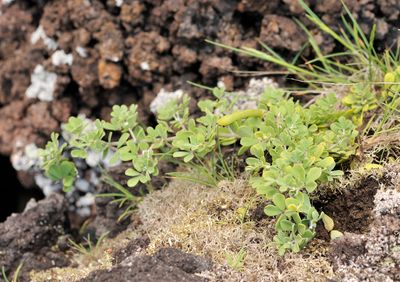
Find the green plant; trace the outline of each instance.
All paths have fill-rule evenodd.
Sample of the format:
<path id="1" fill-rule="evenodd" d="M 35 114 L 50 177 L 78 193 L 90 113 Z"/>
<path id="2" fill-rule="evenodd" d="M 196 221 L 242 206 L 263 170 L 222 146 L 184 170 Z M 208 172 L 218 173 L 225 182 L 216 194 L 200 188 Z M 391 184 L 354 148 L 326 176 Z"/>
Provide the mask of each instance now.
<path id="1" fill-rule="evenodd" d="M 180 100 L 173 100 L 157 111 L 157 124 L 153 127 L 145 127 L 137 121 L 137 106 L 114 106 L 110 121 L 97 120 L 92 122 L 79 117 L 71 117 L 65 127 L 68 137 L 65 144 L 59 144 L 58 135 L 53 134 L 50 141 L 42 151 L 44 171 L 51 179 L 64 182 L 64 190 L 70 190 L 77 175 L 74 163 L 70 161 L 69 154 L 74 158 L 87 158 L 89 150 L 106 156 L 112 152 L 111 162 L 121 161 L 130 165 L 125 172 L 128 187 L 133 187 L 141 183 L 149 185 L 151 178 L 159 174 L 158 164 L 161 160 L 182 166 L 186 171 L 170 173 L 170 177 L 177 177 L 215 187 L 219 180 L 234 177 L 236 168 L 225 160 L 224 150 L 228 147 L 239 156 L 245 156 L 246 168 L 252 186 L 271 203 L 265 207 L 265 213 L 276 219 L 276 242 L 282 255 L 288 250 L 298 252 L 314 237 L 317 222 L 321 219 L 333 238 L 340 235 L 329 216 L 316 210 L 310 199 L 320 183 L 326 183 L 339 177 L 344 173 L 334 168 L 356 153 L 358 128 L 367 128 L 365 116 L 374 111 L 381 119 L 380 110 L 385 117 L 389 111 L 398 111 L 397 70 L 393 71 L 397 56 L 388 51 L 381 59 L 373 49 L 374 29 L 368 39 L 345 6 L 347 20 L 343 16 L 344 30 L 336 33 L 324 23 L 301 1 L 309 19 L 347 49 L 337 54 L 323 55 L 310 32 L 303 27 L 309 38 L 309 42 L 316 55 L 316 59 L 306 62 L 304 67 L 289 63 L 267 46 L 260 44 L 266 49 L 266 53 L 250 48 L 234 48 L 217 43 L 213 44 L 280 65 L 310 85 L 312 92 L 322 94 L 312 98 L 312 103 L 304 105 L 290 97 L 291 91 L 266 89 L 256 109 L 235 110 L 236 95 L 219 88 L 202 87 L 211 90 L 215 99 L 199 100 L 198 107 L 203 114 L 196 118 L 189 116 L 189 99 L 186 95 Z M 128 215 L 140 197 L 135 197 L 121 185 L 104 178 L 120 192 L 112 194 L 118 204 L 132 203 L 124 214 Z M 383 132 L 388 124 L 387 119 L 379 125 L 372 121 L 374 132 Z M 336 89 L 328 90 L 325 84 L 344 86 L 344 90 L 337 96 Z M 349 57 L 357 61 L 349 65 Z M 385 74 L 385 83 L 381 83 Z"/>
<path id="2" fill-rule="evenodd" d="M 42 154 L 46 156 L 57 154 L 54 159 L 46 162 L 44 168 L 51 171 L 53 164 L 59 169 L 66 162 L 73 164 L 65 155 L 60 155 L 65 150 L 70 150 L 73 157 L 85 158 L 87 150 L 101 151 L 105 157 L 111 149 L 114 153 L 112 159 L 130 163 L 131 167 L 124 172 L 129 178 L 127 185 L 132 187 L 140 183 L 148 183 L 152 176 L 158 175 L 158 161 L 162 159 L 174 163 L 179 163 L 185 167 L 196 171 L 198 178 L 185 178 L 212 186 L 216 185 L 218 180 L 233 175 L 232 168 L 228 168 L 224 160 L 222 146 L 234 146 L 239 142 L 241 146 L 237 155 L 250 154 L 246 159 L 246 171 L 252 175 L 250 181 L 259 193 L 274 203 L 265 208 L 266 215 L 277 217 L 277 234 L 276 241 L 280 244 L 282 254 L 287 249 L 298 251 L 314 236 L 316 224 L 324 215 L 317 212 L 310 202 L 309 195 L 314 192 L 319 183 L 330 181 L 341 175 L 341 171 L 333 170 L 337 161 L 345 160 L 355 152 L 356 125 L 346 117 L 350 111 L 332 94 L 317 99 L 313 105 L 307 108 L 296 102 L 285 92 L 281 90 L 267 89 L 261 98 L 258 109 L 231 112 L 232 103 L 228 103 L 226 96 L 231 94 L 214 88 L 215 100 L 204 100 L 197 103 L 204 114 L 196 119 L 178 113 L 187 113 L 186 106 L 167 119 L 159 120 L 157 125 L 145 129 L 136 122 L 136 107 L 114 106 L 111 122 L 97 120 L 93 126 L 83 119 L 71 118 L 65 128 L 70 135 L 69 142 L 57 147 L 58 143 L 54 135 Z M 119 192 L 102 196 L 113 196 L 118 204 L 131 203 L 122 216 L 128 216 L 139 199 L 109 177 L 104 176 L 103 180 L 115 187 Z M 327 110 L 340 107 L 344 108 L 325 115 Z M 113 133 L 118 133 L 119 137 L 114 140 Z M 176 177 L 186 177 L 175 172 Z"/>
<path id="3" fill-rule="evenodd" d="M 317 211 L 311 204 L 309 195 L 313 193 L 319 184 L 330 181 L 342 175 L 342 171 L 334 170 L 337 161 L 345 160 L 355 152 L 357 131 L 354 123 L 346 117 L 347 111 L 339 111 L 320 120 L 319 115 L 329 104 L 331 108 L 339 107 L 340 103 L 333 94 L 319 98 L 312 107 L 306 108 L 288 98 L 286 93 L 280 90 L 267 90 L 261 99 L 259 109 L 263 115 L 234 121 L 227 126 L 235 134 L 239 137 L 241 146 L 239 155 L 247 151 L 252 155 L 245 159 L 247 164 L 246 171 L 251 173 L 250 183 L 256 188 L 258 193 L 273 202 L 264 208 L 267 215 L 277 218 L 276 225 L 277 235 L 275 239 L 279 246 L 280 253 L 284 254 L 287 249 L 297 252 L 315 235 L 316 224 L 320 219 L 329 217 Z"/>
<path id="4" fill-rule="evenodd" d="M 99 237 L 99 238 L 95 244 L 93 244 L 90 234 L 85 238 L 84 239 L 85 243 L 77 243 L 71 239 L 69 239 L 69 243 L 71 247 L 71 248 L 75 250 L 83 255 L 90 257 L 96 257 L 99 255 L 100 247 L 102 243 L 109 233 L 107 232 L 103 234 Z"/>
<path id="5" fill-rule="evenodd" d="M 111 193 L 107 193 L 97 194 L 96 197 L 115 198 L 110 202 L 117 203 L 120 209 L 126 205 L 124 212 L 119 216 L 117 220 L 118 222 L 125 219 L 133 213 L 135 209 L 137 204 L 142 200 L 142 197 L 133 195 L 130 191 L 117 182 L 104 170 L 101 178 L 103 182 L 115 188 L 119 192 Z"/>
<path id="6" fill-rule="evenodd" d="M 8 278 L 5 272 L 5 269 L 3 265 L 2 267 L 2 275 L 5 282 L 17 282 L 19 278 L 20 273 L 23 265 L 23 263 L 20 263 L 17 268 L 11 280 Z"/>
<path id="7" fill-rule="evenodd" d="M 234 269 L 239 271 L 243 269 L 244 265 L 244 261 L 246 254 L 246 253 L 245 249 L 241 248 L 238 253 L 226 253 L 226 259 L 228 266 Z"/>
<path id="8" fill-rule="evenodd" d="M 89 151 L 103 154 L 104 159 L 111 151 L 113 155 L 110 160 L 111 164 L 121 161 L 132 165 L 124 172 L 129 178 L 127 182 L 128 187 L 133 187 L 140 183 L 149 184 L 152 176 L 158 175 L 158 161 L 163 160 L 178 164 L 183 164 L 187 167 L 200 171 L 200 175 L 205 176 L 203 180 L 197 179 L 208 186 L 216 186 L 218 179 L 233 177 L 233 171 L 222 157 L 221 146 L 232 143 L 228 136 L 219 142 L 217 119 L 223 115 L 230 107 L 226 99 L 220 99 L 227 93 L 216 88 L 213 94 L 219 99 L 215 101 L 209 100 L 200 101 L 198 104 L 204 115 L 196 119 L 189 117 L 188 96 L 184 97 L 182 101 L 173 101 L 158 111 L 158 122 L 156 126 L 146 128 L 138 123 L 136 105 L 126 106 L 114 106 L 111 115 L 111 121 L 97 120 L 93 122 L 81 117 L 71 117 L 64 128 L 68 137 L 62 145 L 59 141 L 58 134 L 53 133 L 45 149 L 41 150 L 40 154 L 43 159 L 43 168 L 50 179 L 63 182 L 65 191 L 69 191 L 78 175 L 74 163 L 70 161 L 69 155 L 73 158 L 87 158 Z M 131 197 L 119 185 L 118 190 L 125 196 Z M 173 177 L 185 177 L 185 175 L 173 173 Z M 221 112 L 219 116 L 212 111 L 217 110 Z M 170 108 L 175 109 L 172 115 Z"/>
<path id="9" fill-rule="evenodd" d="M 296 21 L 309 38 L 301 52 L 306 50 L 309 45 L 316 57 L 301 64 L 298 59 L 303 57 L 301 53 L 297 54 L 293 62 L 289 62 L 262 42 L 259 42 L 264 51 L 246 47 L 238 48 L 207 40 L 211 44 L 248 56 L 273 63 L 284 68 L 283 73 L 289 73 L 310 86 L 308 90 L 301 89 L 301 93 L 326 93 L 326 89 L 335 88 L 339 95 L 343 95 L 343 103 L 350 107 L 350 114 L 354 122 L 360 127 L 364 127 L 363 135 L 368 139 L 372 133 L 374 139 L 380 135 L 399 130 L 399 93 L 400 85 L 399 78 L 400 70 L 398 66 L 400 59 L 400 45 L 394 50 L 387 50 L 380 55 L 375 49 L 374 44 L 376 26 L 373 25 L 369 36 L 365 35 L 360 26 L 346 5 L 342 1 L 344 12 L 341 16 L 343 27 L 336 31 L 323 22 L 302 0 L 298 1 L 303 8 L 309 21 L 313 23 L 320 31 L 334 39 L 337 44 L 342 47 L 343 51 L 329 54 L 324 54 L 317 43 L 312 32 L 305 27 L 301 22 Z M 365 119 L 365 112 L 375 110 L 375 116 Z"/>
<path id="10" fill-rule="evenodd" d="M 254 174 L 250 181 L 259 193 L 273 202 L 264 209 L 267 215 L 277 217 L 276 225 L 277 233 L 275 240 L 278 244 L 280 253 L 284 254 L 287 249 L 297 252 L 314 236 L 316 223 L 321 219 L 332 224 L 325 225 L 333 238 L 340 236 L 340 232 L 333 229 L 333 221 L 326 215 L 318 212 L 311 204 L 309 195 L 314 192 L 319 183 L 330 181 L 341 175 L 341 171 L 333 170 L 337 163 L 347 160 L 350 156 L 355 154 L 356 145 L 357 128 L 364 128 L 361 138 L 372 133 L 375 138 L 383 133 L 393 132 L 395 139 L 399 128 L 398 118 L 400 70 L 397 66 L 399 59 L 399 49 L 394 53 L 386 51 L 382 57 L 374 50 L 375 26 L 373 27 L 369 38 L 365 35 L 347 7 L 343 4 L 345 12 L 342 18 L 344 28 L 336 32 L 325 23 L 301 0 L 300 3 L 306 12 L 307 18 L 323 32 L 329 35 L 344 48 L 343 52 L 324 55 L 311 33 L 302 23 L 298 22 L 308 36 L 308 42 L 317 58 L 305 62 L 303 66 L 288 62 L 266 45 L 259 41 L 265 52 L 246 47 L 237 48 L 214 42 L 209 43 L 249 56 L 277 64 L 310 86 L 310 90 L 300 91 L 303 95 L 309 93 L 320 93 L 309 108 L 303 107 L 286 96 L 269 93 L 261 102 L 259 109 L 264 109 L 263 118 L 249 118 L 244 123 L 230 124 L 234 116 L 249 117 L 245 112 L 230 115 L 220 121 L 220 125 L 229 125 L 232 131 L 241 131 L 240 142 L 242 146 L 238 153 L 249 151 L 252 156 L 246 159 L 247 166 L 246 170 Z M 332 92 L 339 90 L 338 95 L 328 94 L 330 86 Z M 391 117 L 393 112 L 398 117 Z M 254 117 L 260 114 L 251 113 Z M 267 160 L 266 155 L 272 160 Z"/>

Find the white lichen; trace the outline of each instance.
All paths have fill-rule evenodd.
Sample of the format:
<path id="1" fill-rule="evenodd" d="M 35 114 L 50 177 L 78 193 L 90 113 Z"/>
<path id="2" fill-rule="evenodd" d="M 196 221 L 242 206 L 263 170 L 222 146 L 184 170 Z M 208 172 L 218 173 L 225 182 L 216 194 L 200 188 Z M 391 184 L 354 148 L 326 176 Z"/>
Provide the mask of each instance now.
<path id="1" fill-rule="evenodd" d="M 71 54 L 67 54 L 62 50 L 57 50 L 57 51 L 53 53 L 51 58 L 52 62 L 53 65 L 58 66 L 63 65 L 67 65 L 71 66 L 73 62 L 73 55 Z"/>
<path id="2" fill-rule="evenodd" d="M 278 88 L 278 84 L 269 78 L 255 79 L 253 77 L 250 81 L 246 90 L 239 91 L 226 93 L 225 97 L 231 104 L 233 102 L 232 111 L 244 110 L 249 109 L 254 109 L 258 108 L 262 95 L 267 89 L 274 89 Z M 225 89 L 225 85 L 223 81 L 219 81 L 217 85 L 219 89 Z M 221 114 L 217 108 L 214 114 Z"/>
<path id="3" fill-rule="evenodd" d="M 41 189 L 43 193 L 46 197 L 53 193 L 58 191 L 62 189 L 61 184 L 59 183 L 55 183 L 51 180 L 45 176 L 41 174 L 36 174 L 34 177 L 35 182 L 37 186 Z"/>
<path id="4" fill-rule="evenodd" d="M 52 39 L 47 36 L 42 26 L 40 24 L 37 29 L 32 33 L 31 38 L 31 43 L 34 44 L 35 44 L 41 39 L 49 50 L 55 50 L 58 48 L 58 44 Z"/>
<path id="5" fill-rule="evenodd" d="M 147 62 L 144 62 L 140 63 L 140 68 L 145 71 L 146 71 L 150 70 L 150 66 Z"/>
<path id="6" fill-rule="evenodd" d="M 261 79 L 254 79 L 254 78 L 250 80 L 247 91 L 249 95 L 256 96 L 260 96 L 264 92 L 266 88 L 278 88 L 278 84 L 271 79 L 266 77 L 265 77 Z"/>
<path id="7" fill-rule="evenodd" d="M 110 160 L 114 154 L 112 151 L 109 151 L 107 155 L 103 158 L 103 154 L 100 152 L 89 151 L 87 156 L 85 160 L 88 166 L 94 168 L 101 164 L 102 165 L 106 168 L 108 168 L 119 165 L 122 162 L 118 161 L 115 163 L 111 164 Z"/>
<path id="8" fill-rule="evenodd" d="M 224 82 L 222 81 L 218 81 L 217 83 L 217 87 L 223 89 L 227 88 L 226 87 Z"/>
<path id="9" fill-rule="evenodd" d="M 95 200 L 95 196 L 91 193 L 86 193 L 84 196 L 80 197 L 76 203 L 77 208 L 78 207 L 81 207 L 90 206 L 94 204 Z"/>
<path id="10" fill-rule="evenodd" d="M 40 164 L 40 158 L 38 152 L 39 152 L 37 146 L 33 143 L 31 143 L 22 148 L 17 149 L 11 156 L 11 162 L 15 170 L 20 171 L 27 171 L 31 169 Z"/>
<path id="11" fill-rule="evenodd" d="M 34 70 L 31 76 L 31 85 L 27 89 L 25 94 L 29 98 L 37 98 L 43 101 L 52 101 L 54 92 L 56 88 L 57 76 L 58 74 L 46 71 L 42 65 L 37 65 Z"/>
<path id="12" fill-rule="evenodd" d="M 88 57 L 88 53 L 86 49 L 83 47 L 79 46 L 75 48 L 75 50 L 78 54 L 79 56 L 83 58 L 87 58 Z"/>
<path id="13" fill-rule="evenodd" d="M 85 160 L 88 165 L 93 168 L 98 166 L 101 162 L 102 158 L 102 155 L 103 154 L 92 151 L 89 151 Z"/>
<path id="14" fill-rule="evenodd" d="M 91 206 L 94 205 L 95 201 L 95 196 L 91 193 L 86 193 L 86 194 L 78 199 L 76 203 L 76 212 L 82 217 L 86 217 L 91 215 Z"/>
<path id="15" fill-rule="evenodd" d="M 87 180 L 80 178 L 75 181 L 74 186 L 80 191 L 85 192 L 89 192 L 90 188 L 90 184 Z"/>
<path id="16" fill-rule="evenodd" d="M 262 95 L 266 89 L 271 88 L 275 89 L 279 87 L 274 81 L 269 78 L 265 78 L 259 79 L 251 79 L 247 88 L 246 91 L 241 91 L 237 92 L 237 100 L 234 109 L 237 110 L 253 109 L 257 108 Z"/>
<path id="17" fill-rule="evenodd" d="M 375 203 L 374 211 L 376 215 L 376 216 L 388 214 L 396 214 L 397 211 L 400 211 L 400 192 L 395 189 L 385 189 L 385 187 L 381 187 L 377 192 L 374 198 L 374 205 Z"/>
<path id="18" fill-rule="evenodd" d="M 159 109 L 163 108 L 168 102 L 172 101 L 181 100 L 184 94 L 185 93 L 181 90 L 177 90 L 173 92 L 170 92 L 166 91 L 162 88 L 157 95 L 155 99 L 151 102 L 150 107 L 150 111 L 155 114 L 157 113 Z"/>

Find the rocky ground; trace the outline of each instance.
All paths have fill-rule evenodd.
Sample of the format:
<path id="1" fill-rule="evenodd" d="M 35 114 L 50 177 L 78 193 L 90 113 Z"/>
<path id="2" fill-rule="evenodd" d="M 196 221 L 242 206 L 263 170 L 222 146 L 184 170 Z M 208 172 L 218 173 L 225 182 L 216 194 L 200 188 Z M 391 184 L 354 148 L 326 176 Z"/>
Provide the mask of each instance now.
<path id="1" fill-rule="evenodd" d="M 306 36 L 292 18 L 299 18 L 310 29 L 325 54 L 337 49 L 335 42 L 309 24 L 297 2 L 290 0 L 263 1 L 243 0 L 55 0 L 1 0 L 0 5 L 0 154 L 14 159 L 31 144 L 42 147 L 52 131 L 60 131 L 60 125 L 72 115 L 83 114 L 90 118 L 99 117 L 107 119 L 113 105 L 138 103 L 142 121 L 150 123 L 154 120 L 149 105 L 161 90 L 174 91 L 181 89 L 197 99 L 206 93 L 187 84 L 188 80 L 213 86 L 222 81 L 227 89 L 239 89 L 246 85 L 249 78 L 235 72 L 239 70 L 262 71 L 276 70 L 269 64 L 241 56 L 205 43 L 204 38 L 235 46 L 259 47 L 258 39 L 288 58 L 293 57 L 306 44 Z M 399 244 L 398 211 L 382 211 L 382 218 L 376 219 L 377 202 L 376 193 L 381 185 L 389 183 L 398 190 L 398 184 L 367 178 L 358 189 L 348 190 L 347 203 L 332 195 L 328 200 L 331 205 L 327 207 L 346 235 L 334 247 L 338 255 L 329 261 L 338 273 L 336 279 L 368 278 L 378 268 L 383 269 L 376 278 L 400 279 L 395 269 L 399 267 L 398 252 L 384 256 L 373 248 L 382 229 L 391 241 L 382 243 L 386 249 Z M 36 203 L 31 203 L 22 214 L 12 216 L 0 225 L 0 266 L 4 266 L 7 273 L 11 273 L 24 261 L 21 281 L 28 281 L 28 271 L 75 265 L 67 253 L 69 238 L 77 238 L 76 224 L 83 222 L 71 215 L 71 203 L 58 193 Z M 155 254 L 133 255 L 137 243 L 144 250 L 149 242 L 132 242 L 132 252 L 116 257 L 112 266 L 89 274 L 83 281 L 112 281 L 113 275 L 125 275 L 127 280 L 140 281 L 159 281 L 161 276 L 170 281 L 202 281 L 209 278 L 194 273 L 212 271 L 209 260 L 171 249 L 161 249 Z M 397 44 L 400 11 L 400 2 L 396 0 L 345 0 L 366 33 L 376 24 L 378 50 Z M 97 199 L 90 206 L 90 214 L 98 216 L 89 225 L 88 232 L 99 235 L 106 231 L 115 236 L 128 227 L 140 226 L 140 218 L 131 218 L 115 223 L 122 210 L 106 199 Z M 317 1 L 309 0 L 310 7 L 332 27 L 339 29 L 341 6 L 340 1 L 329 0 Z M 28 189 L 40 185 L 24 167 L 15 166 L 18 170 L 19 182 Z M 82 196 L 111 188 L 91 182 L 91 187 L 78 192 Z M 342 210 L 352 210 L 350 218 Z"/>
<path id="2" fill-rule="evenodd" d="M 204 93 L 186 84 L 187 80 L 214 86 L 219 81 L 223 81 L 227 89 L 238 88 L 247 80 L 231 72 L 237 70 L 253 70 L 272 71 L 270 64 L 240 56 L 204 43 L 206 38 L 234 46 L 259 47 L 257 41 L 262 41 L 288 57 L 298 52 L 306 41 L 306 36 L 292 19 L 296 17 L 307 23 L 297 2 L 290 0 L 262 1 L 240 0 L 197 1 L 187 0 L 121 0 L 57 0 L 53 1 L 37 0 L 2 1 L 0 12 L 0 153 L 10 155 L 17 147 L 33 142 L 42 146 L 50 132 L 59 130 L 59 126 L 72 114 L 83 113 L 90 117 L 107 117 L 113 104 L 139 102 L 143 120 L 149 120 L 149 105 L 161 88 L 171 90 L 184 89 L 194 96 Z M 394 44 L 398 34 L 399 4 L 397 0 L 360 1 L 348 0 L 346 2 L 367 33 L 373 24 L 377 25 L 377 39 L 381 48 Z M 320 1 L 306 1 L 331 26 L 339 28 L 341 5 L 339 1 L 324 0 Z M 335 43 L 319 31 L 309 25 L 318 42 L 326 53 L 335 49 Z"/>

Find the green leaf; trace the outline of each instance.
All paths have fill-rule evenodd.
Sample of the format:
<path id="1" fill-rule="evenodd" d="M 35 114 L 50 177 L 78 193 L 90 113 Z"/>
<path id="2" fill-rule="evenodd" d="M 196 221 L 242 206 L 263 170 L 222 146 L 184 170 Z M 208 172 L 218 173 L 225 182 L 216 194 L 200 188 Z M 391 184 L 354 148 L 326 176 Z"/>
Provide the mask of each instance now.
<path id="1" fill-rule="evenodd" d="M 188 155 L 183 158 L 185 159 L 183 159 L 185 163 L 189 162 L 190 161 L 194 158 L 194 155 L 191 153 L 188 154 Z"/>
<path id="2" fill-rule="evenodd" d="M 305 225 L 303 224 L 297 224 L 298 233 L 302 235 L 307 229 Z"/>
<path id="3" fill-rule="evenodd" d="M 112 124 L 108 122 L 103 121 L 102 123 L 102 127 L 107 130 L 111 130 L 113 131 L 117 130 L 117 127 Z"/>
<path id="4" fill-rule="evenodd" d="M 59 164 L 54 164 L 50 167 L 48 171 L 48 176 L 53 180 L 58 181 L 68 176 L 76 176 L 76 169 L 74 163 L 73 163 L 69 161 L 63 161 Z"/>
<path id="5" fill-rule="evenodd" d="M 299 244 L 296 242 L 292 247 L 292 251 L 295 253 L 299 252 L 300 250 Z"/>
<path id="6" fill-rule="evenodd" d="M 264 151 L 262 145 L 260 143 L 253 145 L 250 149 L 250 153 L 255 156 L 259 159 L 264 159 Z"/>
<path id="7" fill-rule="evenodd" d="M 126 147 L 122 147 L 118 150 L 119 158 L 123 161 L 131 161 L 134 157 L 134 155 L 130 152 L 129 147 L 125 146 Z"/>
<path id="8" fill-rule="evenodd" d="M 285 200 L 285 204 L 288 209 L 290 205 L 291 206 L 295 206 L 297 208 L 298 205 L 300 205 L 299 201 L 297 199 L 291 198 L 286 198 Z"/>
<path id="9" fill-rule="evenodd" d="M 240 143 L 242 146 L 249 147 L 254 145 L 258 143 L 259 142 L 258 139 L 251 137 L 243 137 L 240 141 Z"/>
<path id="10" fill-rule="evenodd" d="M 277 207 L 282 211 L 284 211 L 286 207 L 285 201 L 285 197 L 284 195 L 280 193 L 273 194 L 272 201 L 276 207 Z"/>
<path id="11" fill-rule="evenodd" d="M 189 153 L 190 152 L 181 151 L 177 151 L 179 152 L 174 152 L 173 155 L 174 158 L 179 158 L 187 156 Z"/>
<path id="12" fill-rule="evenodd" d="M 271 186 L 259 186 L 261 187 L 257 187 L 257 193 L 261 195 L 266 195 L 264 196 L 268 199 L 271 199 L 275 193 L 278 193 L 278 190 Z"/>
<path id="13" fill-rule="evenodd" d="M 281 245 L 281 247 L 280 245 L 278 249 L 278 253 L 280 256 L 284 256 L 284 255 L 286 251 L 286 248 L 285 247 Z"/>
<path id="14" fill-rule="evenodd" d="M 130 178 L 127 183 L 128 187 L 135 187 L 138 183 L 140 179 L 140 177 L 139 176 L 135 176 L 137 177 Z"/>
<path id="15" fill-rule="evenodd" d="M 87 155 L 86 151 L 79 149 L 75 149 L 71 151 L 71 156 L 75 158 L 81 158 L 85 159 L 87 156 Z"/>
<path id="16" fill-rule="evenodd" d="M 295 222 L 297 223 L 295 224 L 301 224 L 302 221 L 300 216 L 298 212 L 294 212 L 296 213 L 293 213 L 292 217 L 294 221 Z"/>
<path id="17" fill-rule="evenodd" d="M 293 176 L 299 181 L 302 183 L 304 182 L 305 176 L 305 170 L 302 164 L 295 164 L 291 170 L 290 171 Z"/>
<path id="18" fill-rule="evenodd" d="M 114 165 L 117 164 L 117 163 L 119 160 L 120 159 L 119 154 L 118 152 L 114 152 L 109 160 L 110 165 Z"/>
<path id="19" fill-rule="evenodd" d="M 253 129 L 251 127 L 247 126 L 239 126 L 238 131 L 237 129 L 237 133 L 240 137 L 244 138 L 245 137 L 250 137 L 253 133 Z"/>
<path id="20" fill-rule="evenodd" d="M 238 156 L 240 156 L 244 154 L 248 149 L 248 147 L 244 147 L 244 146 L 240 148 L 238 152 Z"/>
<path id="21" fill-rule="evenodd" d="M 318 161 L 318 166 L 319 166 L 328 170 L 332 170 L 334 168 L 335 164 L 335 162 L 333 158 L 331 157 L 327 157 L 325 158 L 319 162 Z"/>
<path id="22" fill-rule="evenodd" d="M 69 188 L 72 187 L 73 184 L 75 180 L 75 176 L 70 175 L 63 177 L 63 181 L 64 191 L 69 191 Z"/>
<path id="23" fill-rule="evenodd" d="M 334 177 L 339 177 L 344 175 L 343 171 L 339 170 L 333 170 L 335 171 L 332 171 L 331 170 L 330 175 Z"/>
<path id="24" fill-rule="evenodd" d="M 119 148 L 125 145 L 127 140 L 129 139 L 130 135 L 130 134 L 126 132 L 127 133 L 123 133 L 119 139 L 117 146 L 117 148 Z"/>
<path id="25" fill-rule="evenodd" d="M 136 176 L 140 175 L 141 174 L 132 168 L 128 168 L 125 172 L 125 175 L 133 177 Z"/>
<path id="26" fill-rule="evenodd" d="M 311 239 L 315 236 L 315 233 L 310 230 L 306 230 L 302 235 L 304 238 Z"/>
<path id="27" fill-rule="evenodd" d="M 322 172 L 321 168 L 317 167 L 312 167 L 307 173 L 306 181 L 307 183 L 315 181 L 321 176 Z"/>
<path id="28" fill-rule="evenodd" d="M 282 210 L 277 207 L 273 205 L 267 205 L 264 209 L 265 214 L 269 216 L 274 216 L 278 215 L 282 213 Z"/>
<path id="29" fill-rule="evenodd" d="M 288 220 L 281 220 L 279 223 L 280 228 L 284 231 L 291 231 L 293 226 L 293 223 Z"/>

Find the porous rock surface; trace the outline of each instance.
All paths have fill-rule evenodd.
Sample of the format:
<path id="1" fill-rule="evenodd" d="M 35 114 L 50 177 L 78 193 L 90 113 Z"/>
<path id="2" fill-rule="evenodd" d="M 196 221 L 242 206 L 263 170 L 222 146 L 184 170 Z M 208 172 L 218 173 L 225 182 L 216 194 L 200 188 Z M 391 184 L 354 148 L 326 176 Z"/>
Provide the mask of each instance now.
<path id="1" fill-rule="evenodd" d="M 238 0 L 126 0 L 122 1 L 106 0 L 56 0 L 52 1 L 38 0 L 0 1 L 0 153 L 10 155 L 16 143 L 43 145 L 50 132 L 58 129 L 61 122 L 65 122 L 71 114 L 84 113 L 88 116 L 108 117 L 112 104 L 139 102 L 142 116 L 146 119 L 149 114 L 148 106 L 162 87 L 168 90 L 186 89 L 194 96 L 201 95 L 202 91 L 186 85 L 187 80 L 216 86 L 218 80 L 223 81 L 228 89 L 240 87 L 248 79 L 233 76 L 230 70 L 271 70 L 270 64 L 241 56 L 205 43 L 204 38 L 235 46 L 258 47 L 258 39 L 290 57 L 301 48 L 306 41 L 306 36 L 293 20 L 293 15 L 303 21 L 311 30 L 324 53 L 334 50 L 335 42 L 310 25 L 297 1 L 285 0 L 268 1 Z M 383 48 L 392 44 L 397 37 L 399 1 L 393 0 L 345 0 L 366 33 L 376 22 L 379 46 Z M 31 85 L 33 72 L 39 64 L 52 77 L 57 76 L 55 85 L 46 96 L 50 101 L 26 97 L 26 91 Z M 328 24 L 337 29 L 340 21 L 341 1 L 324 0 L 320 1 L 306 1 Z"/>
<path id="2" fill-rule="evenodd" d="M 52 248 L 57 242 L 59 236 L 64 234 L 68 224 L 66 215 L 67 207 L 64 197 L 59 194 L 53 194 L 45 199 L 36 203 L 31 202 L 23 213 L 10 215 L 6 221 L 0 224 L 0 265 L 4 267 L 7 274 L 13 273 L 22 262 L 22 274 L 19 281 L 29 281 L 26 274 L 31 270 L 41 270 L 50 268 L 56 266 L 66 266 L 70 263 L 65 254 L 59 252 L 55 252 Z"/>
<path id="3" fill-rule="evenodd" d="M 117 263 L 114 267 L 108 270 L 101 270 L 93 272 L 87 277 L 79 281 L 81 282 L 102 281 L 115 281 L 116 277 L 121 281 L 156 282 L 161 281 L 172 282 L 181 281 L 196 282 L 207 281 L 207 279 L 194 275 L 203 271 L 210 270 L 212 266 L 211 262 L 203 258 L 185 253 L 177 249 L 167 248 L 165 249 L 161 249 L 153 256 L 135 256 L 131 253 L 125 254 L 125 258 L 121 262 Z M 137 244 L 142 242 L 133 242 Z"/>
<path id="4" fill-rule="evenodd" d="M 376 191 L 374 198 L 374 203 L 370 203 L 373 209 L 373 219 L 369 226 L 369 230 L 360 234 L 349 232 L 345 232 L 344 236 L 333 241 L 331 258 L 336 274 L 336 281 L 400 281 L 400 170 L 400 166 L 389 166 L 380 182 L 380 186 Z"/>

